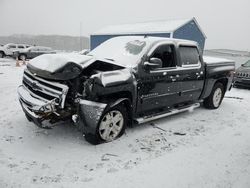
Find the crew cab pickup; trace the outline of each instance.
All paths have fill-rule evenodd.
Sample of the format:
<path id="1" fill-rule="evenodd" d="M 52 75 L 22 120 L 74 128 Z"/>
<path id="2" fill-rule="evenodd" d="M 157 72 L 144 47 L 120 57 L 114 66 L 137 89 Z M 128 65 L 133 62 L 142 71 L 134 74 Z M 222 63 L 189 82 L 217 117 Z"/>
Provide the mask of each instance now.
<path id="1" fill-rule="evenodd" d="M 73 54 L 69 55 L 63 54 L 43 55 L 31 60 L 24 72 L 23 85 L 19 86 L 18 91 L 20 102 L 27 119 L 42 127 L 48 127 L 57 122 L 72 119 L 76 126 L 84 133 L 86 140 L 94 144 L 113 141 L 124 133 L 126 126 L 143 123 L 198 107 L 202 104 L 209 109 L 217 109 L 222 102 L 225 92 L 231 88 L 235 67 L 234 61 L 211 58 L 203 58 L 197 43 L 192 41 L 151 37 L 125 36 L 111 39 L 103 43 L 86 55 Z"/>

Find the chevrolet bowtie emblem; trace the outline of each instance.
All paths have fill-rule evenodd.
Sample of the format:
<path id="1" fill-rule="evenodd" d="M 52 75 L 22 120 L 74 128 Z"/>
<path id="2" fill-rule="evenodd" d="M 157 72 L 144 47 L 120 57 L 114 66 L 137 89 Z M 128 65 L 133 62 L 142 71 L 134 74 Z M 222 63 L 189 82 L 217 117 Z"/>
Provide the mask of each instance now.
<path id="1" fill-rule="evenodd" d="M 37 81 L 33 81 L 31 84 L 32 89 L 36 90 L 40 90 L 40 86 L 39 88 L 38 83 Z"/>

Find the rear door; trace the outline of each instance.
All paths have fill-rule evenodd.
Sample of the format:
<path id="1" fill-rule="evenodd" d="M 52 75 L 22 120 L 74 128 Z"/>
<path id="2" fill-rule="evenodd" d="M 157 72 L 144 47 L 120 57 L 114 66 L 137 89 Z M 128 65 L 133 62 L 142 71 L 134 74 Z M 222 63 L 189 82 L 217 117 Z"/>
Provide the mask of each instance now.
<path id="1" fill-rule="evenodd" d="M 140 113 L 159 109 L 164 108 L 170 108 L 178 101 L 179 89 L 179 78 L 175 76 L 178 75 L 178 70 L 176 49 L 174 44 L 165 43 L 161 43 L 152 49 L 152 50 L 148 55 L 148 60 L 151 58 L 158 58 L 162 60 L 162 66 L 163 67 L 148 71 L 142 68 L 141 74 L 139 74 L 138 85 L 138 102 L 137 106 L 138 111 L 136 112 Z"/>
<path id="2" fill-rule="evenodd" d="M 179 76 L 182 80 L 180 86 L 180 95 L 179 102 L 186 102 L 198 100 L 202 92 L 204 85 L 205 76 L 205 72 L 204 67 L 202 63 L 202 60 L 197 47 L 195 46 L 180 45 L 178 50 L 181 64 L 181 67 L 179 72 Z"/>

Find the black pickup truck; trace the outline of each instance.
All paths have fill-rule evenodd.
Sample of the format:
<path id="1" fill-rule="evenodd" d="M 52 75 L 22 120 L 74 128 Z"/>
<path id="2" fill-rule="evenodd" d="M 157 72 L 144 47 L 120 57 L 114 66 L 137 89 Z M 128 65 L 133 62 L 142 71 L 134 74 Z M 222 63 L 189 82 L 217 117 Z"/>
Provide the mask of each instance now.
<path id="1" fill-rule="evenodd" d="M 24 72 L 23 83 L 18 89 L 19 100 L 28 120 L 33 122 L 41 127 L 47 127 L 57 122 L 72 119 L 76 126 L 84 133 L 86 140 L 94 144 L 112 141 L 123 134 L 126 127 L 135 123 L 143 123 L 198 107 L 202 102 L 205 108 L 214 109 L 219 107 L 223 99 L 225 92 L 231 88 L 235 67 L 235 62 L 213 58 L 203 59 L 196 42 L 191 41 L 150 37 L 127 36 L 129 37 L 118 37 L 108 40 L 92 51 L 88 55 L 66 54 L 43 55 L 31 60 Z"/>

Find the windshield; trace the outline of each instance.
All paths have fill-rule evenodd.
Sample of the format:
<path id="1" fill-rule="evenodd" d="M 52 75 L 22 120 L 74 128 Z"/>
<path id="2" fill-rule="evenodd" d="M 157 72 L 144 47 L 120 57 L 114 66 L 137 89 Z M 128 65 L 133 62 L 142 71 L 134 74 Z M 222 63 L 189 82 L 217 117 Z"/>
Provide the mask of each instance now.
<path id="1" fill-rule="evenodd" d="M 112 39 L 111 39 L 103 43 L 90 52 L 88 55 L 94 56 L 98 58 L 104 58 L 113 61 L 126 67 L 134 67 L 140 62 L 141 58 L 145 53 L 145 52 L 149 45 L 147 41 L 143 40 L 143 36 L 141 39 L 130 37 L 117 37 Z"/>
<path id="2" fill-rule="evenodd" d="M 243 64 L 243 67 L 250 67 L 250 60 L 247 61 L 247 62 Z"/>

